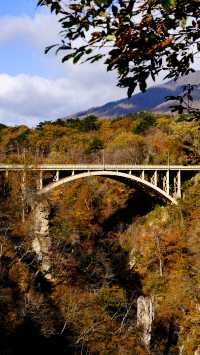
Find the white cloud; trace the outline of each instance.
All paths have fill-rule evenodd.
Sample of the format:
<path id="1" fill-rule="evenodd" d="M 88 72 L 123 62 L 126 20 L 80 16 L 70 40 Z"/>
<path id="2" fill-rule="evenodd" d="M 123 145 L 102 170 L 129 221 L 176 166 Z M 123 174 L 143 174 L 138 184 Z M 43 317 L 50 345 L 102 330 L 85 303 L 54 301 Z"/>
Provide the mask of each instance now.
<path id="1" fill-rule="evenodd" d="M 77 68 L 74 76 L 70 72 L 70 78 L 47 79 L 39 76 L 32 76 L 21 74 L 16 76 L 12 76 L 5 74 L 0 74 L 0 121 L 6 124 L 23 124 L 34 125 L 42 120 L 54 119 L 68 115 L 90 107 L 102 104 L 107 100 L 116 99 L 121 96 L 121 92 L 116 89 L 115 93 L 108 81 L 109 77 L 106 72 L 103 80 L 102 69 L 97 73 L 92 73 L 88 70 L 92 67 L 88 67 L 86 76 L 82 75 L 82 80 L 79 80 L 79 74 Z"/>
<path id="2" fill-rule="evenodd" d="M 5 42 L 12 41 L 16 39 L 21 40 L 36 46 L 37 47 L 43 47 L 52 43 L 57 40 L 60 27 L 57 20 L 55 16 L 51 15 L 38 13 L 34 17 L 26 16 L 6 16 L 0 17 L 0 26 L 1 30 L 0 35 L 0 43 Z"/>
<path id="3" fill-rule="evenodd" d="M 19 74 L 14 76 L 4 73 L 0 75 L 0 121 L 9 124 L 20 124 L 24 123 L 33 125 L 42 120 L 49 119 L 54 119 L 74 113 L 91 107 L 100 105 L 111 100 L 115 100 L 125 95 L 125 92 L 116 87 L 116 79 L 114 73 L 107 73 L 102 63 L 75 65 L 68 62 L 62 66 L 59 62 L 59 58 L 53 56 L 49 57 L 44 55 L 44 47 L 57 41 L 57 34 L 59 31 L 59 27 L 56 17 L 49 14 L 43 14 L 39 13 L 32 17 L 27 16 L 9 17 L 0 17 L 0 44 L 4 42 L 18 44 L 20 48 L 26 49 L 27 57 L 26 68 L 20 68 Z M 30 48 L 34 48 L 39 67 L 35 73 L 37 75 L 29 74 L 29 56 Z M 44 68 L 47 78 L 43 77 L 42 73 Z M 25 71 L 27 74 L 21 74 Z"/>

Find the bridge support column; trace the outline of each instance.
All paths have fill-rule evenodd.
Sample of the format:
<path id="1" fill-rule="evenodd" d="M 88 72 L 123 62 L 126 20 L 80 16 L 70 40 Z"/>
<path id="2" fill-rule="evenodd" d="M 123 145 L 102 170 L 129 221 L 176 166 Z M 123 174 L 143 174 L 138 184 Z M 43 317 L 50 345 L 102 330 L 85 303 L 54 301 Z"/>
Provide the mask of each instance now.
<path id="1" fill-rule="evenodd" d="M 39 173 L 39 178 L 37 186 L 37 189 L 40 190 L 43 188 L 43 172 L 41 169 Z"/>
<path id="2" fill-rule="evenodd" d="M 158 174 L 157 170 L 156 170 L 151 178 L 151 183 L 156 186 L 158 185 Z"/>
<path id="3" fill-rule="evenodd" d="M 181 173 L 180 169 L 177 173 L 177 175 L 174 179 L 174 194 L 176 198 L 181 198 Z"/>
<path id="4" fill-rule="evenodd" d="M 145 180 L 145 174 L 144 169 L 141 174 L 141 179 L 144 180 Z"/>
<path id="5" fill-rule="evenodd" d="M 166 174 L 163 178 L 163 189 L 169 196 L 170 191 L 170 187 L 169 174 L 169 169 L 168 171 L 167 169 Z"/>
<path id="6" fill-rule="evenodd" d="M 59 169 L 58 172 L 57 170 L 53 180 L 55 182 L 59 181 L 60 175 Z"/>
<path id="7" fill-rule="evenodd" d="M 167 170 L 166 174 L 166 178 L 167 190 L 166 191 L 169 196 L 170 191 L 170 187 L 169 174 L 169 170 Z"/>

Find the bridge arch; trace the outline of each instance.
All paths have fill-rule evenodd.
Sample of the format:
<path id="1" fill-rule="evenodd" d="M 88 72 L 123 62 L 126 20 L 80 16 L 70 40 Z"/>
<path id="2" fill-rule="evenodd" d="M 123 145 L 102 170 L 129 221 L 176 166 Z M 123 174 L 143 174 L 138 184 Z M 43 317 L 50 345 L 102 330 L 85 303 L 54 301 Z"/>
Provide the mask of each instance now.
<path id="1" fill-rule="evenodd" d="M 140 178 L 140 177 L 122 172 L 114 171 L 103 170 L 99 171 L 91 171 L 80 173 L 79 173 L 62 178 L 59 180 L 55 182 L 49 184 L 38 191 L 38 195 L 41 195 L 50 192 L 54 189 L 62 185 L 76 180 L 93 176 L 101 176 L 109 178 L 113 178 L 114 180 L 119 179 L 124 182 L 129 181 L 131 181 L 137 185 L 142 187 L 146 187 L 146 188 L 155 192 L 162 197 L 172 204 L 177 205 L 177 203 L 176 199 L 157 186 L 146 180 Z"/>

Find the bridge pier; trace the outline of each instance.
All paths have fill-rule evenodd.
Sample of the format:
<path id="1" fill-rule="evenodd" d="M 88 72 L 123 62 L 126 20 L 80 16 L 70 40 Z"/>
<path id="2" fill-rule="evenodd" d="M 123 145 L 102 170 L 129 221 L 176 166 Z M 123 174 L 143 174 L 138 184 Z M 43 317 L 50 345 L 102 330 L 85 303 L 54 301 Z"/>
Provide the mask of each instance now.
<path id="1" fill-rule="evenodd" d="M 170 179 L 169 170 L 167 170 L 166 173 L 167 174 L 163 176 L 163 191 L 168 195 L 170 195 L 170 182 L 169 177 Z"/>
<path id="2" fill-rule="evenodd" d="M 37 182 L 37 188 L 38 190 L 42 190 L 43 186 L 43 172 L 41 169 L 39 172 L 39 178 Z"/>
<path id="3" fill-rule="evenodd" d="M 54 183 L 55 182 L 59 181 L 60 175 L 60 174 L 59 170 L 57 170 L 55 175 L 53 179 Z"/>
<path id="4" fill-rule="evenodd" d="M 142 180 L 145 180 L 145 172 L 146 171 L 142 170 L 141 177 Z"/>
<path id="5" fill-rule="evenodd" d="M 166 175 L 166 192 L 169 196 L 170 192 L 170 175 L 169 170 L 167 170 Z"/>
<path id="6" fill-rule="evenodd" d="M 180 169 L 177 173 L 177 174 L 174 178 L 174 195 L 176 199 L 177 197 L 177 199 L 181 198 L 182 194 L 181 193 L 181 171 Z"/>
<path id="7" fill-rule="evenodd" d="M 158 173 L 156 169 L 151 178 L 151 183 L 156 186 L 158 186 Z"/>

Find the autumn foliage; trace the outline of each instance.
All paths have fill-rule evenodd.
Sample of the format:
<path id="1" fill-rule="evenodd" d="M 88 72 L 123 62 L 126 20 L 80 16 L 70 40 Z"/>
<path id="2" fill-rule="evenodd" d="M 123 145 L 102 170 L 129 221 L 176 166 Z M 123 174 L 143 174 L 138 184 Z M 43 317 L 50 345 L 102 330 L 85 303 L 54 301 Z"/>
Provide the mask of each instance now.
<path id="1" fill-rule="evenodd" d="M 52 279 L 48 280 L 41 269 L 41 263 L 32 249 L 33 232 L 32 225 L 31 206 L 34 202 L 35 176 L 30 174 L 27 178 L 27 199 L 25 207 L 22 203 L 20 185 L 21 174 L 9 173 L 7 177 L 1 173 L 0 186 L 1 191 L 0 212 L 0 306 L 1 313 L 0 324 L 0 353 L 19 354 L 27 354 L 27 346 L 24 339 L 28 340 L 30 354 L 51 352 L 61 354 L 131 354 L 141 355 L 149 353 L 142 341 L 141 330 L 136 327 L 136 306 L 138 295 L 154 296 L 156 313 L 152 333 L 151 354 L 179 354 L 180 347 L 184 348 L 185 354 L 193 354 L 199 345 L 199 309 L 200 305 L 199 292 L 200 283 L 199 269 L 200 202 L 199 204 L 200 182 L 197 175 L 183 185 L 184 198 L 177 207 L 167 206 L 130 186 L 101 177 L 95 177 L 77 181 L 54 190 L 45 200 L 51 211 L 49 219 L 50 225 L 51 250 L 49 252 Z M 24 126 L 16 127 L 0 127 L 0 163 L 102 163 L 104 158 L 105 163 L 150 164 L 200 164 L 199 128 L 197 123 L 189 120 L 187 116 L 156 115 L 145 113 L 108 120 L 91 117 L 81 120 L 45 122 L 32 129 Z M 23 206 L 25 209 L 25 224 L 21 222 Z"/>

